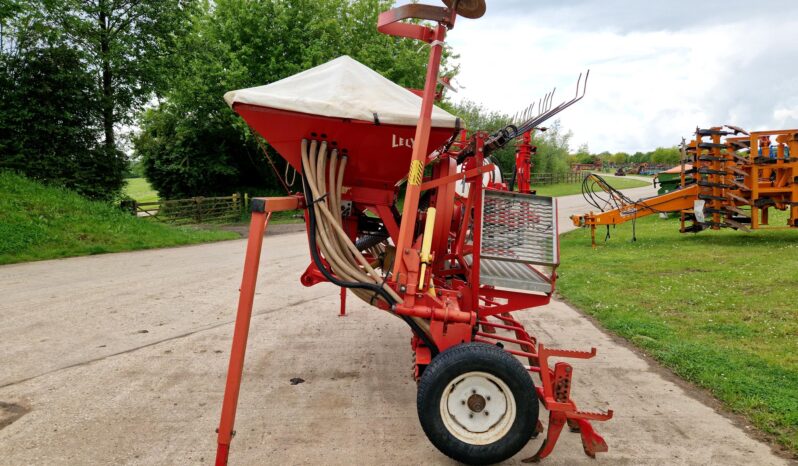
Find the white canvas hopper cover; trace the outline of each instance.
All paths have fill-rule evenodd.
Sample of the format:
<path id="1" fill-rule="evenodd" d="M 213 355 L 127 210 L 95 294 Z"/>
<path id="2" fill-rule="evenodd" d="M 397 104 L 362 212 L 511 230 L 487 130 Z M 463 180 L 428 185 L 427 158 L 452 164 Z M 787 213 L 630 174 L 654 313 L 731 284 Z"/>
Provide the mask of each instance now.
<path id="1" fill-rule="evenodd" d="M 229 106 L 239 103 L 316 115 L 367 121 L 375 121 L 375 116 L 381 124 L 416 126 L 419 117 L 422 99 L 410 91 L 394 83 L 371 69 L 348 56 L 342 56 L 326 63 L 273 83 L 262 86 L 227 92 L 224 97 Z M 456 128 L 458 118 L 435 106 L 432 113 L 432 127 Z"/>

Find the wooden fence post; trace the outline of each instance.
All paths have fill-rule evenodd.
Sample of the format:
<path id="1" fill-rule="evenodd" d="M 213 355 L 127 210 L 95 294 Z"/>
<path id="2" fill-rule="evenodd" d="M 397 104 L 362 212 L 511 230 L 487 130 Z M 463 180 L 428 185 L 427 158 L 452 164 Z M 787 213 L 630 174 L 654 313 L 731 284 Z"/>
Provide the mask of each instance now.
<path id="1" fill-rule="evenodd" d="M 201 208 L 202 198 L 200 197 L 195 197 L 194 199 L 193 197 L 195 204 L 195 216 L 197 223 L 202 223 L 202 215 Z"/>
<path id="2" fill-rule="evenodd" d="M 241 208 L 240 199 L 240 194 L 238 193 L 234 193 L 232 197 L 231 215 L 232 214 L 238 214 L 239 217 L 240 215 Z"/>

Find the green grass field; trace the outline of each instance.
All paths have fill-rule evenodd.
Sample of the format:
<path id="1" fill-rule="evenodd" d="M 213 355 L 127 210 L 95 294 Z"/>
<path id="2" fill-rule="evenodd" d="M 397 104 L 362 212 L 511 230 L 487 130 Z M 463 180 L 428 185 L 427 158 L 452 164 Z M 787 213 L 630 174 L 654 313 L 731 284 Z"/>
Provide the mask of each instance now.
<path id="1" fill-rule="evenodd" d="M 580 194 L 582 185 L 580 181 L 576 183 L 560 183 L 548 185 L 533 185 L 532 189 L 536 190 L 538 195 L 555 197 Z M 616 177 L 605 177 L 609 184 L 618 189 L 625 189 L 641 187 L 651 185 L 651 183 L 635 179 Z"/>
<path id="2" fill-rule="evenodd" d="M 561 239 L 561 259 L 559 291 L 568 301 L 595 317 L 608 329 L 624 337 L 686 379 L 704 387 L 735 412 L 745 415 L 758 427 L 798 454 L 798 230 L 760 230 L 750 233 L 730 231 L 707 231 L 697 234 L 680 234 L 678 219 L 664 220 L 651 216 L 637 222 L 637 242 L 631 242 L 632 224 L 628 223 L 611 230 L 612 238 L 592 250 L 588 229 L 566 233 Z M 771 225 L 786 224 L 786 217 L 771 214 Z M 596 238 L 603 238 L 606 232 L 599 228 Z"/>
<path id="3" fill-rule="evenodd" d="M 237 238 L 238 234 L 232 232 L 172 226 L 137 218 L 106 203 L 90 201 L 71 191 L 44 186 L 23 177 L 0 171 L 0 264 L 104 253 L 173 246 Z"/>
<path id="4" fill-rule="evenodd" d="M 124 189 L 124 194 L 139 202 L 151 202 L 158 201 L 158 194 L 152 187 L 146 178 L 131 178 L 126 180 L 126 185 Z"/>

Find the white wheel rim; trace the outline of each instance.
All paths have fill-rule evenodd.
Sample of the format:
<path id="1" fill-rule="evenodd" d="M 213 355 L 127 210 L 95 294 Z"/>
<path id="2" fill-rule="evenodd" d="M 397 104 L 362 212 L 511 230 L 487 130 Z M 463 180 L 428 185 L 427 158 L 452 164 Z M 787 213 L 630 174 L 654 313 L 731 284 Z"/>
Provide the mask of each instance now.
<path id="1" fill-rule="evenodd" d="M 466 443 L 476 445 L 486 445 L 497 441 L 504 437 L 512 427 L 516 417 L 516 402 L 508 386 L 499 378 L 491 374 L 483 372 L 468 372 L 457 377 L 449 383 L 441 397 L 440 412 L 444 425 L 453 436 Z"/>

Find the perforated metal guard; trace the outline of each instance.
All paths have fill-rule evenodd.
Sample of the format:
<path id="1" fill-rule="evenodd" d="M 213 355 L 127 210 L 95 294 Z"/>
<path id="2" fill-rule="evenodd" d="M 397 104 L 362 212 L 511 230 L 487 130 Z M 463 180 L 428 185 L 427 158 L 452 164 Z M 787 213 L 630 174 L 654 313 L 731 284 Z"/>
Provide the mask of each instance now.
<path id="1" fill-rule="evenodd" d="M 485 284 L 508 288 L 547 292 L 551 290 L 551 277 L 558 263 L 556 202 L 554 198 L 500 191 L 485 190 L 484 194 L 482 240 L 480 262 L 480 281 Z"/>

